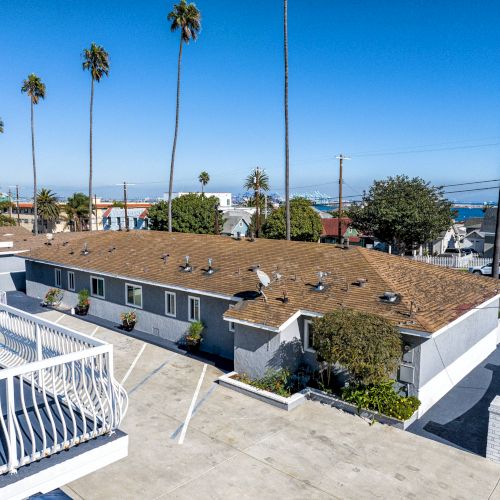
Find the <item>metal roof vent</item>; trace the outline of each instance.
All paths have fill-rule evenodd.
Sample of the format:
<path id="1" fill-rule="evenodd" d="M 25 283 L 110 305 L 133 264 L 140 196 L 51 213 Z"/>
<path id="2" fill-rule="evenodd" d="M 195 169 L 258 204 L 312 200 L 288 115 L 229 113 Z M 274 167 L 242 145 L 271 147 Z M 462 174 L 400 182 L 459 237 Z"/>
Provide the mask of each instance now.
<path id="1" fill-rule="evenodd" d="M 161 258 L 164 262 L 164 264 L 168 264 L 167 263 L 169 256 L 169 254 L 163 254 L 161 257 Z"/>
<path id="2" fill-rule="evenodd" d="M 368 280 L 364 278 L 357 278 L 357 279 L 354 284 L 361 288 L 366 286 Z"/>
<path id="3" fill-rule="evenodd" d="M 83 246 L 82 253 L 81 251 L 82 255 L 87 255 L 89 254 L 88 245 L 86 241 Z"/>
<path id="4" fill-rule="evenodd" d="M 401 298 L 399 294 L 390 291 L 386 291 L 381 298 L 382 302 L 390 304 L 394 304 L 399 303 Z"/>
<path id="5" fill-rule="evenodd" d="M 318 283 L 314 286 L 314 290 L 320 292 L 324 291 L 326 287 L 325 282 L 327 275 L 327 273 L 322 271 L 317 272 L 318 278 Z"/>
<path id="6" fill-rule="evenodd" d="M 208 258 L 208 268 L 206 269 L 204 274 L 209 276 L 214 274 L 215 273 L 215 269 L 212 266 L 212 259 L 210 258 Z"/>
<path id="7" fill-rule="evenodd" d="M 183 271 L 186 272 L 191 272 L 192 270 L 192 266 L 190 263 L 190 258 L 187 254 L 185 257 L 185 263 L 183 267 Z"/>

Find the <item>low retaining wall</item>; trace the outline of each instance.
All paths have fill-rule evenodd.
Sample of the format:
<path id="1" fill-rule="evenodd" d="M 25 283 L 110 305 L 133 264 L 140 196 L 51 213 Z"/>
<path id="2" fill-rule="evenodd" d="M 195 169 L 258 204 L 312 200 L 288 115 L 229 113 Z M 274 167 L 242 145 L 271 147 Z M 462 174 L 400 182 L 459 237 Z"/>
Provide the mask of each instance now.
<path id="1" fill-rule="evenodd" d="M 289 411 L 303 404 L 306 400 L 308 389 L 306 389 L 287 398 L 278 395 L 264 390 L 259 389 L 239 381 L 232 378 L 238 372 L 231 372 L 218 378 L 218 383 L 223 386 L 244 394 L 282 409 Z"/>

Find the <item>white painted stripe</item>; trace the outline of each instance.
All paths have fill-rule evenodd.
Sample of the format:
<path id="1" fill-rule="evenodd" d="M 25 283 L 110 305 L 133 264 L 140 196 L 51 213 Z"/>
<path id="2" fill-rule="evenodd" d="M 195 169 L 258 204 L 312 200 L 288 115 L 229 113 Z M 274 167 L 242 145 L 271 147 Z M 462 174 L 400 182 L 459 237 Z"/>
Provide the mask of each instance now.
<path id="1" fill-rule="evenodd" d="M 90 335 L 90 337 L 94 337 L 94 336 L 97 332 L 99 328 L 99 326 L 96 326 L 95 328 Z"/>
<path id="2" fill-rule="evenodd" d="M 179 445 L 183 444 L 184 440 L 187 430 L 193 411 L 194 407 L 200 391 L 201 387 L 207 368 L 207 364 L 205 363 L 201 374 L 194 394 L 189 408 L 183 426 L 178 443 Z"/>
<path id="3" fill-rule="evenodd" d="M 53 322 L 56 323 L 56 324 L 65 317 L 65 314 L 62 314 L 58 319 Z"/>
<path id="4" fill-rule="evenodd" d="M 121 382 L 121 385 L 123 385 L 130 375 L 132 371 L 136 365 L 140 357 L 143 353 L 145 349 L 146 345 L 145 341 L 126 373 Z"/>

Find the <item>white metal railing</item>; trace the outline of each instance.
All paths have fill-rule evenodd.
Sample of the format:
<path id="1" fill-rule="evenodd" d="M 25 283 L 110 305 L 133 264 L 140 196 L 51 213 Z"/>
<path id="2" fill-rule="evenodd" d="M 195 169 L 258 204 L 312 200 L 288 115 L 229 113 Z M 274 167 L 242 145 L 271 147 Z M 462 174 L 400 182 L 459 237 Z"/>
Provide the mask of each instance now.
<path id="1" fill-rule="evenodd" d="M 109 433 L 118 427 L 127 410 L 128 397 L 122 386 L 113 377 L 113 346 L 106 343 L 0 303 L 0 365 L 5 368 L 0 370 L 0 429 L 2 438 L 0 444 L 0 473 L 15 472 L 19 467 L 66 449 L 92 438 Z"/>
<path id="2" fill-rule="evenodd" d="M 467 269 L 470 267 L 483 266 L 491 263 L 491 259 L 487 258 L 468 256 L 442 256 L 412 256 L 411 259 L 440 266 L 461 269 Z"/>

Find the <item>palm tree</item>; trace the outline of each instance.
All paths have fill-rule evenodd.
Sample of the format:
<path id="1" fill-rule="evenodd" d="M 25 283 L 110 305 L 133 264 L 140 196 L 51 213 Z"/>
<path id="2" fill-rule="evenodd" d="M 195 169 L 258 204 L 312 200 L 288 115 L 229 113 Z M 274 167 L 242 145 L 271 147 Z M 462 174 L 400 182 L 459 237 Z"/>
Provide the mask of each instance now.
<path id="1" fill-rule="evenodd" d="M 4 123 L 2 119 L 0 117 L 0 133 L 4 133 Z"/>
<path id="2" fill-rule="evenodd" d="M 290 240 L 291 236 L 290 231 L 290 210 L 289 187 L 289 139 L 288 94 L 288 13 L 288 4 L 287 0 L 284 0 L 284 71 L 285 75 L 284 100 L 285 130 L 285 209 L 286 231 L 286 239 Z"/>
<path id="3" fill-rule="evenodd" d="M 171 23 L 171 32 L 181 29 L 180 38 L 180 42 L 178 58 L 177 77 L 176 111 L 175 128 L 172 149 L 169 184 L 168 205 L 168 230 L 172 233 L 172 196 L 174 171 L 175 155 L 178 132 L 180 99 L 180 84 L 182 53 L 183 43 L 189 43 L 190 39 L 195 41 L 201 28 L 201 14 L 194 3 L 187 4 L 187 0 L 181 0 L 179 4 L 174 4 L 172 12 L 169 13 L 167 18 Z"/>
<path id="4" fill-rule="evenodd" d="M 198 179 L 201 184 L 202 191 L 202 195 L 204 192 L 204 186 L 206 186 L 210 180 L 210 176 L 209 175 L 206 171 L 202 171 L 199 175 Z"/>
<path id="5" fill-rule="evenodd" d="M 60 212 L 60 206 L 57 200 L 57 195 L 50 190 L 51 189 L 42 188 L 39 192 L 37 196 L 38 209 L 44 231 L 45 232 L 46 227 L 45 222 L 47 222 L 47 227 L 50 222 L 55 222 L 59 218 Z"/>
<path id="6" fill-rule="evenodd" d="M 38 234 L 38 221 L 37 198 L 37 177 L 36 172 L 35 149 L 34 120 L 34 105 L 38 104 L 39 100 L 45 98 L 46 89 L 45 85 L 37 75 L 31 73 L 26 80 L 24 80 L 21 90 L 22 93 L 26 93 L 30 97 L 31 109 L 31 124 L 32 152 L 33 174 L 33 184 L 34 188 L 33 192 L 34 204 L 34 235 Z"/>
<path id="7" fill-rule="evenodd" d="M 260 214 L 261 209 L 260 196 L 260 191 L 269 191 L 269 178 L 263 169 L 256 167 L 247 177 L 245 181 L 244 187 L 245 189 L 254 191 L 255 204 L 256 210 L 255 236 L 258 237 L 259 236 L 261 219 Z"/>
<path id="8" fill-rule="evenodd" d="M 92 215 L 92 188 L 93 166 L 93 112 L 94 90 L 94 83 L 95 81 L 99 82 L 104 75 L 108 77 L 109 71 L 109 55 L 102 46 L 92 43 L 89 49 L 85 49 L 82 55 L 84 59 L 82 66 L 84 70 L 90 71 L 91 75 L 90 117 L 90 133 L 89 156 L 89 226 L 89 230 L 92 231 L 92 223 L 91 219 Z"/>
<path id="9" fill-rule="evenodd" d="M 67 216 L 68 221 L 73 222 L 76 231 L 82 231 L 85 222 L 89 223 L 89 209 L 88 196 L 81 192 L 75 192 L 72 196 L 68 197 L 65 207 L 65 211 Z"/>

